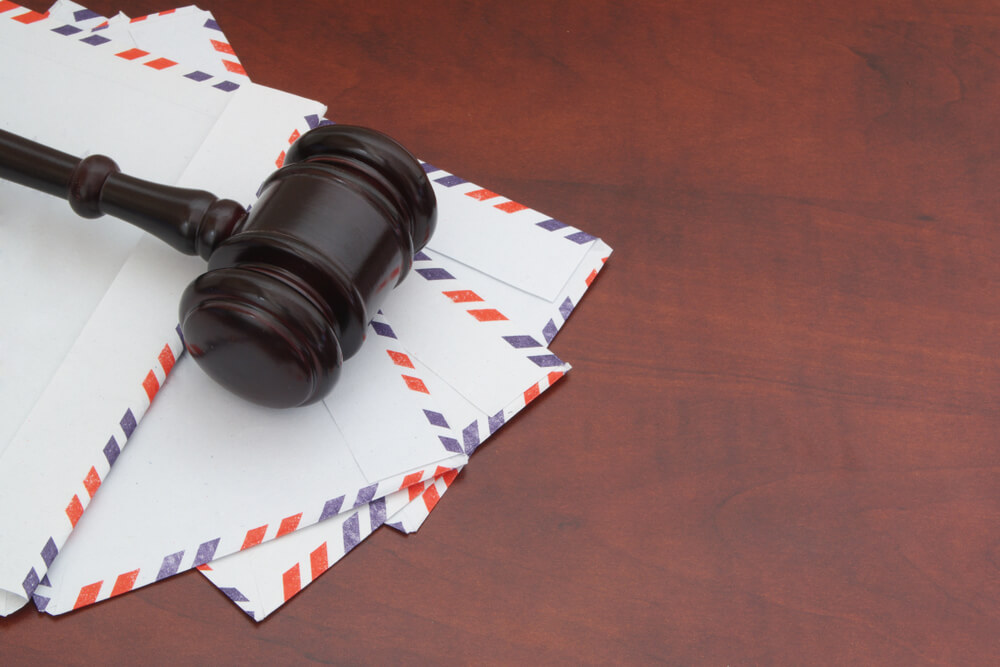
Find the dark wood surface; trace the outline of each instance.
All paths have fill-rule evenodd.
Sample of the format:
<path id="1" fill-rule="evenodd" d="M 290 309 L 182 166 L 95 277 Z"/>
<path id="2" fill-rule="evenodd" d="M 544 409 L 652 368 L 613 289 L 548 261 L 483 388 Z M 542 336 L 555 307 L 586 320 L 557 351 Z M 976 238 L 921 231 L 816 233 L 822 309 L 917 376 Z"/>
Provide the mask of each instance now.
<path id="1" fill-rule="evenodd" d="M 26 610 L 0 623 L 3 662 L 125 661 L 419 663 L 436 662 L 758 664 L 996 664 L 1000 658 L 1000 317 L 997 219 L 1000 214 L 1000 13 L 991 1 L 802 2 L 793 0 L 679 2 L 243 2 L 206 0 L 255 81 L 328 102 L 332 119 L 383 129 L 432 163 L 604 238 L 616 252 L 553 347 L 575 370 L 482 448 L 418 534 L 408 537 L 381 530 L 265 622 L 256 626 L 195 572 L 56 619 Z M 94 10 L 137 16 L 168 7 L 158 2 L 92 1 Z"/>

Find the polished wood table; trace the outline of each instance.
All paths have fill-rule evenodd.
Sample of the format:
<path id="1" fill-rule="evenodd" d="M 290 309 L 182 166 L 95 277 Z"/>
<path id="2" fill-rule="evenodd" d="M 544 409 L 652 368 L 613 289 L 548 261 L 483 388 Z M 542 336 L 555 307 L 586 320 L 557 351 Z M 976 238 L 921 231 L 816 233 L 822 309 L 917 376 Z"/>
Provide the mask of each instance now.
<path id="1" fill-rule="evenodd" d="M 5 663 L 70 662 L 620 663 L 735 664 L 996 664 L 1000 659 L 1000 96 L 1000 17 L 995 3 L 958 0 L 806 3 L 795 0 L 626 2 L 245 2 L 205 0 L 255 81 L 329 103 L 332 119 L 379 127 L 436 165 L 600 236 L 616 251 L 552 348 L 575 369 L 479 451 L 417 535 L 381 530 L 265 622 L 256 625 L 194 571 L 58 619 L 26 610 L 0 622 L 0 652 Z M 93 0 L 93 10 L 138 16 L 167 8 L 164 1 Z M 24 0 L 32 9 L 44 9 L 48 0 Z"/>

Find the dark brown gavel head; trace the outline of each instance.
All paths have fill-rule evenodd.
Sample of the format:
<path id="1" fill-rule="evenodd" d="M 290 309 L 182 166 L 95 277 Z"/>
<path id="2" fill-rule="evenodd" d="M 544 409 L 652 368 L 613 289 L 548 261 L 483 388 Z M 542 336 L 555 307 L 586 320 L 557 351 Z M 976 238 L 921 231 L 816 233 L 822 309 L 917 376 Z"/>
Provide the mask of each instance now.
<path id="1" fill-rule="evenodd" d="M 260 187 L 259 198 L 244 218 L 239 207 L 216 206 L 218 220 L 213 223 L 223 241 L 212 241 L 207 271 L 188 286 L 180 301 L 180 320 L 186 349 L 208 375 L 238 395 L 259 404 L 275 407 L 303 406 L 323 398 L 337 381 L 343 361 L 359 351 L 367 325 L 385 296 L 410 270 L 414 253 L 425 246 L 436 225 L 436 199 L 420 163 L 395 141 L 377 132 L 356 126 L 326 125 L 307 132 L 290 147 L 284 164 Z"/>

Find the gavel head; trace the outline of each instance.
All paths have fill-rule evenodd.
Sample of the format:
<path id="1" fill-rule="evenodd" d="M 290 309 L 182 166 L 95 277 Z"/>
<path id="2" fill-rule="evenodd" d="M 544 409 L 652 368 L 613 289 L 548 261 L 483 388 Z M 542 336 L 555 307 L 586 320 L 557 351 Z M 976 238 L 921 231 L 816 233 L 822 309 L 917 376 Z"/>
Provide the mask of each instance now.
<path id="1" fill-rule="evenodd" d="M 339 377 L 341 364 L 361 347 L 368 322 L 390 290 L 409 273 L 414 253 L 425 246 L 436 225 L 436 199 L 420 163 L 395 141 L 370 129 L 330 124 L 305 133 L 288 150 L 285 163 L 261 185 L 258 200 L 229 238 L 218 244 L 209 258 L 208 271 L 190 283 L 180 302 L 180 321 L 187 351 L 211 377 L 235 393 L 253 402 L 274 407 L 294 407 L 323 399 Z"/>

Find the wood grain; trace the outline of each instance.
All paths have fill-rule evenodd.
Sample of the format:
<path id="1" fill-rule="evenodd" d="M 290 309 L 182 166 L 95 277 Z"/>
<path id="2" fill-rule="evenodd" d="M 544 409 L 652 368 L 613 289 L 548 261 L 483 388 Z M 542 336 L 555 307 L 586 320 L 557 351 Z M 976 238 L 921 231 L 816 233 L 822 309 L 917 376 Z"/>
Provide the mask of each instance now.
<path id="1" fill-rule="evenodd" d="M 0 647 L 17 662 L 128 661 L 403 663 L 996 664 L 1000 657 L 1000 320 L 997 218 L 1000 206 L 1000 15 L 994 2 L 946 0 L 818 3 L 787 0 L 676 2 L 337 2 L 251 3 L 205 0 L 255 81 L 325 101 L 336 120 L 373 126 L 397 138 L 421 158 L 606 239 L 616 252 L 553 347 L 575 370 L 479 452 L 420 532 L 407 538 L 382 530 L 264 623 L 256 626 L 194 572 L 58 619 L 26 611 L 0 622 Z M 160 3 L 97 1 L 94 10 L 136 16 L 166 8 Z"/>

